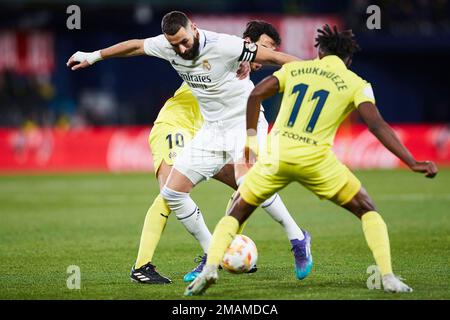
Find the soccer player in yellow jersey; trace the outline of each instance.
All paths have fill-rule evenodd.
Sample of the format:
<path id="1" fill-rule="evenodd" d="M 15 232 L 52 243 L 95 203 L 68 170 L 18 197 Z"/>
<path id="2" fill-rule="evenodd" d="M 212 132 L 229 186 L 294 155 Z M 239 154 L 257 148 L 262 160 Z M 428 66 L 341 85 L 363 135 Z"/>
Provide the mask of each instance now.
<path id="1" fill-rule="evenodd" d="M 436 166 L 432 161 L 417 162 L 382 117 L 375 104 L 375 98 L 370 84 L 348 69 L 351 63 L 353 55 L 359 48 L 350 29 L 339 33 L 335 26 L 332 30 L 327 24 L 319 33 L 316 39 L 318 49 L 319 59 L 308 61 L 287 63 L 281 69 L 265 79 L 254 88 L 248 100 L 247 109 L 247 136 L 246 157 L 249 162 L 257 151 L 255 137 L 258 106 L 265 99 L 279 92 L 284 92 L 281 107 L 264 152 L 247 175 L 229 211 L 229 215 L 221 219 L 215 229 L 208 253 L 207 263 L 202 272 L 186 289 L 185 295 L 194 295 L 202 293 L 217 280 L 217 269 L 221 262 L 225 251 L 231 242 L 240 225 L 245 222 L 258 205 L 265 199 L 294 181 L 298 182 L 314 193 L 320 198 L 327 199 L 348 210 L 360 219 L 366 240 L 382 276 L 383 289 L 388 292 L 412 292 L 411 288 L 394 275 L 391 264 L 390 246 L 386 224 L 376 209 L 372 200 L 359 181 L 348 168 L 339 161 L 331 149 L 336 132 L 343 119 L 356 108 L 370 130 L 381 143 L 415 172 L 424 173 L 425 177 L 432 178 L 439 172 Z M 303 253 L 306 259 L 310 253 L 305 249 Z"/>
<path id="2" fill-rule="evenodd" d="M 185 146 L 193 137 L 203 124 L 203 120 L 198 103 L 188 86 L 184 83 L 166 103 L 161 110 L 155 122 L 149 137 L 149 143 L 153 158 L 155 171 L 160 188 L 164 186 L 176 158 Z M 152 264 L 153 256 L 171 211 L 162 197 L 158 195 L 149 209 L 144 222 L 137 259 L 130 276 L 135 281 L 143 283 L 171 283 L 170 279 L 159 273 Z M 295 257 L 295 243 L 304 239 L 303 233 L 290 215 L 280 198 L 276 194 L 262 206 L 273 218 L 283 226 L 292 245 Z M 254 20 L 249 22 L 243 34 L 244 38 L 267 48 L 276 49 L 280 44 L 281 40 L 277 31 L 272 25 L 263 21 Z M 238 166 L 239 172 L 235 172 L 232 164 L 225 166 L 214 178 L 228 185 L 233 189 L 237 189 L 235 176 L 239 178 L 246 173 L 246 164 Z M 200 214 L 201 221 L 197 221 L 195 228 L 200 229 L 196 234 L 196 238 L 203 238 L 209 242 L 211 235 Z M 206 254 L 198 266 L 184 276 L 184 281 L 190 282 L 200 273 L 206 261 Z M 248 77 L 248 71 L 243 64 L 238 73 L 238 77 Z M 262 65 L 252 62 L 251 67 L 252 72 L 258 70 Z M 265 119 L 258 119 L 266 124 Z M 255 267 L 252 272 L 256 271 Z"/>

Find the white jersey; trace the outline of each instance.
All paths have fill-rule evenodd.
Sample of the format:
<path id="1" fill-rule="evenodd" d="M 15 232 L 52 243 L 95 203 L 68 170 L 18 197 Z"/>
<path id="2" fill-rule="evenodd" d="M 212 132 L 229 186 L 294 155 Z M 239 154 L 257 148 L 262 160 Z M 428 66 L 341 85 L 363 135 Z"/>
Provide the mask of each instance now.
<path id="1" fill-rule="evenodd" d="M 201 112 L 206 122 L 220 122 L 228 126 L 232 126 L 238 123 L 245 123 L 247 99 L 254 86 L 250 79 L 239 80 L 236 76 L 240 61 L 253 61 L 256 54 L 257 45 L 246 43 L 242 38 L 226 34 L 217 33 L 199 29 L 199 55 L 193 60 L 185 60 L 176 53 L 164 35 L 148 38 L 144 42 L 144 50 L 147 55 L 161 58 L 170 62 L 173 67 L 184 81 L 188 84 L 199 103 Z"/>

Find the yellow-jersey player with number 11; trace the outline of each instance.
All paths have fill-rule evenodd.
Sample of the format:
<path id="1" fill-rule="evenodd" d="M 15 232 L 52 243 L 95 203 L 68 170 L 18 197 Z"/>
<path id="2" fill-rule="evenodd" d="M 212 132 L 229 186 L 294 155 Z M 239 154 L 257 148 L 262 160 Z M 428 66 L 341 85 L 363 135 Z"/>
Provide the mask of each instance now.
<path id="1" fill-rule="evenodd" d="M 298 182 L 321 198 L 330 200 L 353 213 L 360 219 L 366 240 L 382 276 L 384 290 L 390 292 L 409 292 L 413 290 L 395 276 L 392 271 L 389 239 L 386 225 L 370 197 L 350 170 L 337 159 L 331 148 L 338 127 L 350 112 L 357 110 L 377 139 L 414 171 L 424 173 L 426 177 L 433 178 L 437 173 L 437 168 L 432 161 L 419 162 L 415 160 L 390 127 L 383 119 L 377 109 L 373 92 L 370 84 L 348 69 L 352 60 L 353 53 L 359 50 L 351 30 L 339 32 L 335 26 L 332 30 L 327 24 L 319 33 L 316 44 L 319 48 L 319 59 L 287 63 L 281 69 L 265 79 L 254 88 L 248 100 L 247 109 L 247 126 L 248 142 L 245 153 L 249 162 L 256 152 L 253 141 L 256 133 L 257 107 L 263 100 L 280 92 L 284 93 L 280 110 L 268 140 L 265 153 L 260 155 L 257 162 L 248 173 L 244 182 L 238 189 L 238 194 L 227 216 L 223 218 L 216 227 L 208 252 L 207 263 L 202 272 L 186 289 L 185 295 L 201 294 L 213 283 L 217 281 L 217 270 L 226 249 L 230 244 L 240 225 L 245 222 L 260 203 L 292 182 Z M 309 273 L 311 264 L 309 248 L 305 247 L 303 251 L 304 263 L 297 267 L 296 273 Z"/>

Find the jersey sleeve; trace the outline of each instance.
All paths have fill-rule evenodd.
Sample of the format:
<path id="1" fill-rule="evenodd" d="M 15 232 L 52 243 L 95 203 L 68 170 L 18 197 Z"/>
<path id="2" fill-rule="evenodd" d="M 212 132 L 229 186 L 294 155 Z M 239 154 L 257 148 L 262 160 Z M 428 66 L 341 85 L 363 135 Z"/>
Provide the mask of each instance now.
<path id="1" fill-rule="evenodd" d="M 167 60 L 168 58 L 165 52 L 168 48 L 168 42 L 164 36 L 165 35 L 158 35 L 160 36 L 152 37 L 148 38 L 144 40 L 144 50 L 147 55 L 165 59 Z"/>
<path id="2" fill-rule="evenodd" d="M 375 99 L 371 84 L 365 81 L 362 81 L 362 83 L 356 91 L 354 97 L 354 105 L 357 109 L 361 103 L 366 102 L 371 102 L 375 105 Z"/>
<path id="3" fill-rule="evenodd" d="M 246 61 L 253 62 L 256 56 L 257 51 L 259 47 L 254 43 L 244 41 L 243 39 L 236 36 L 227 35 L 223 35 L 220 40 L 219 48 L 223 56 L 228 60 Z"/>
<path id="4" fill-rule="evenodd" d="M 283 92 L 285 88 L 285 86 L 287 75 L 286 67 L 284 64 L 280 69 L 273 73 L 273 77 L 274 76 L 278 79 L 279 83 L 279 92 Z"/>

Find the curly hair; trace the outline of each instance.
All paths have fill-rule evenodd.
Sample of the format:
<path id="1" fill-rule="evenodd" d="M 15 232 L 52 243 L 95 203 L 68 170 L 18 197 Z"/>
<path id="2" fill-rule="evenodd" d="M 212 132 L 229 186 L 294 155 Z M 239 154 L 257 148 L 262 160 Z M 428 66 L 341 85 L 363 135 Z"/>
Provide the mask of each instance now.
<path id="1" fill-rule="evenodd" d="M 354 37 L 352 30 L 338 31 L 336 26 L 333 26 L 333 30 L 327 23 L 322 29 L 317 29 L 319 35 L 315 38 L 316 42 L 315 47 L 319 47 L 324 53 L 329 54 L 337 55 L 342 59 L 348 58 L 352 58 L 353 54 L 361 50 L 360 46 L 359 46 Z"/>

